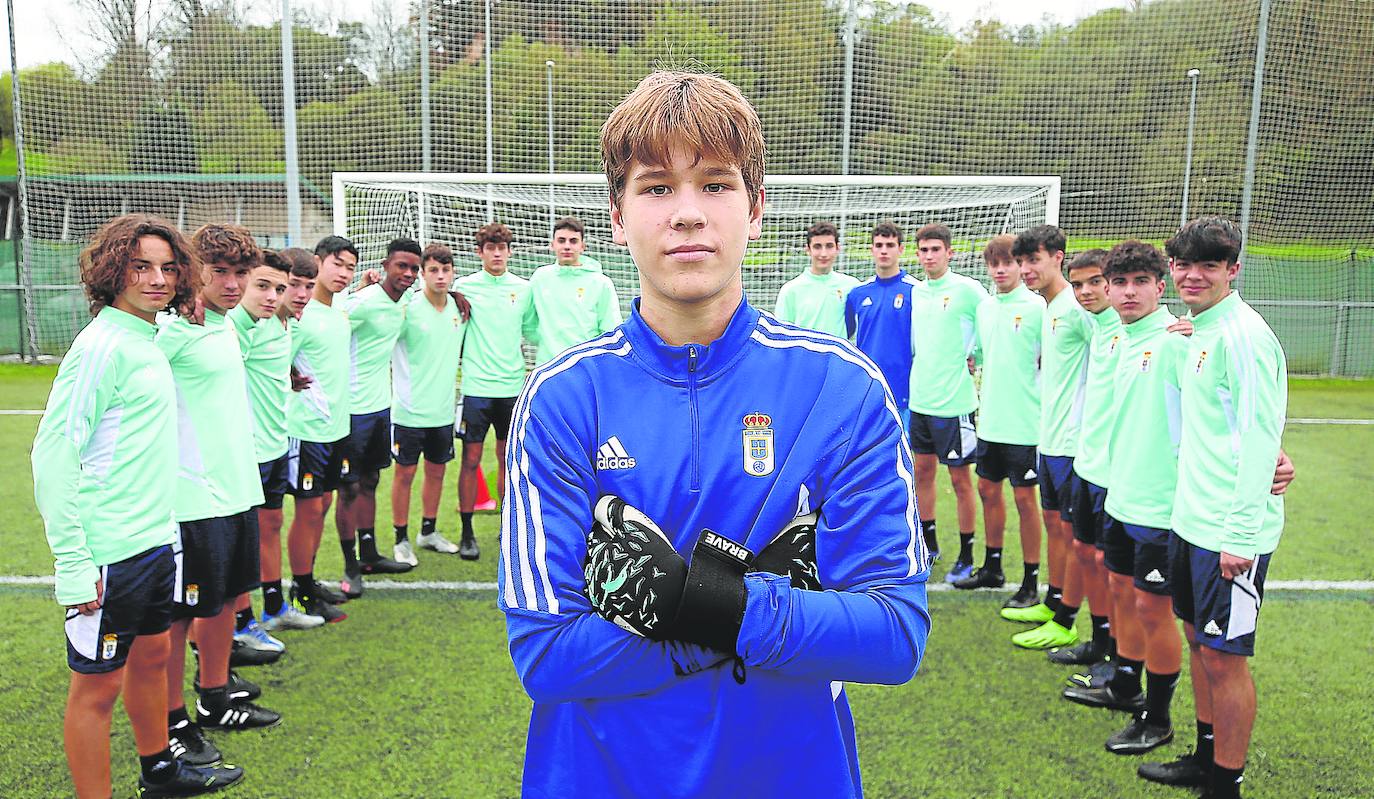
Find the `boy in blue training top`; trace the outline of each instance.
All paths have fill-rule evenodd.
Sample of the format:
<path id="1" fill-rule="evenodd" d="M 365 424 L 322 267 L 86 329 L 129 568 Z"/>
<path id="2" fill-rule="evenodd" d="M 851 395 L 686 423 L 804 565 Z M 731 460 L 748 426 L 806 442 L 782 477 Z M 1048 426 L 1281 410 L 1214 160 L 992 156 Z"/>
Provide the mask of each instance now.
<path id="1" fill-rule="evenodd" d="M 524 772 L 525 797 L 858 797 L 861 793 L 853 724 L 841 682 L 901 684 L 915 675 L 930 627 L 925 591 L 927 554 L 918 531 L 911 461 L 900 427 L 900 409 L 872 361 L 839 339 L 779 322 L 751 307 L 742 295 L 741 265 L 747 242 L 761 233 L 764 146 L 757 114 L 734 86 L 714 76 L 658 71 L 643 80 L 609 117 L 601 133 L 614 240 L 630 248 L 643 285 L 628 320 L 603 336 L 568 350 L 533 372 L 515 406 L 508 455 L 510 482 L 503 509 L 499 597 L 516 671 L 534 702 Z"/>

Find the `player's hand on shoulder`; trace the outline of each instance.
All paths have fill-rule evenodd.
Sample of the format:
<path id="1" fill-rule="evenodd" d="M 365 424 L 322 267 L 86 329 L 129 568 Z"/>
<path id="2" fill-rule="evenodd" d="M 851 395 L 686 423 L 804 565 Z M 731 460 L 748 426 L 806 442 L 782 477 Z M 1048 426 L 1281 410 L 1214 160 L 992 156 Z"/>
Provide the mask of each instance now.
<path id="1" fill-rule="evenodd" d="M 465 322 L 469 321 L 471 317 L 472 309 L 471 303 L 462 292 L 454 290 L 448 293 L 454 300 L 461 318 Z"/>
<path id="2" fill-rule="evenodd" d="M 379 283 L 382 279 L 382 274 L 380 270 L 374 269 L 368 269 L 363 272 L 361 278 L 361 288 Z"/>
<path id="3" fill-rule="evenodd" d="M 1176 321 L 1166 328 L 1167 332 L 1180 334 L 1186 337 L 1193 335 L 1194 329 L 1192 318 L 1186 317 L 1178 317 Z"/>

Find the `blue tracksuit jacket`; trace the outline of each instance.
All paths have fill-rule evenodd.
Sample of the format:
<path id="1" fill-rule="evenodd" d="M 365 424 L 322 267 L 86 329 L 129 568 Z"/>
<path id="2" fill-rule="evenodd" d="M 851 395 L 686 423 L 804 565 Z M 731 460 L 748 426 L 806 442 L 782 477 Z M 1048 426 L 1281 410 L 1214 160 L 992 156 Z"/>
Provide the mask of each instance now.
<path id="1" fill-rule="evenodd" d="M 504 507 L 499 595 L 516 672 L 534 702 L 524 772 L 525 797 L 848 797 L 861 795 L 852 721 L 840 682 L 901 684 L 914 676 L 931 624 L 926 605 L 927 554 L 918 531 L 911 462 L 899 423 L 898 406 L 871 362 L 842 339 L 779 322 L 742 302 L 721 338 L 709 345 L 668 346 L 642 321 L 636 300 L 631 317 L 614 331 L 565 352 L 532 373 L 515 409 L 508 458 L 510 480 Z M 785 577 L 752 573 L 746 578 L 747 606 L 737 646 L 745 681 L 736 682 L 731 658 L 694 645 L 644 640 L 596 616 L 585 595 L 583 565 L 594 503 L 604 494 L 616 494 L 657 522 L 685 558 L 705 526 L 759 552 L 797 514 L 818 509 L 817 559 L 824 592 L 793 589 Z"/>
<path id="2" fill-rule="evenodd" d="M 901 410 L 908 407 L 913 352 L 912 347 L 912 312 L 913 286 L 917 285 L 917 279 L 903 271 L 889 278 L 871 277 L 846 293 L 845 316 L 848 333 L 853 336 L 856 344 L 880 369 Z"/>

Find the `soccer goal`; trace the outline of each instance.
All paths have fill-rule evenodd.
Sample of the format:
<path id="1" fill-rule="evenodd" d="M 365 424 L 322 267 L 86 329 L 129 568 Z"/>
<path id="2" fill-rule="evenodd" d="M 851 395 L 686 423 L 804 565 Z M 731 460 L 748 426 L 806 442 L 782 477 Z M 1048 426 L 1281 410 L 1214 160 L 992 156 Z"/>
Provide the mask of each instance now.
<path id="1" fill-rule="evenodd" d="M 757 308 L 771 309 L 780 286 L 807 266 L 804 232 L 813 222 L 830 221 L 839 226 L 844 248 L 840 268 L 862 279 L 873 271 L 868 251 L 872 226 L 887 219 L 899 224 L 908 238 L 903 263 L 910 270 L 917 269 L 913 234 L 923 223 L 942 222 L 954 231 L 954 269 L 987 282 L 980 251 L 991 236 L 1058 221 L 1060 178 L 1056 176 L 892 177 L 872 176 L 781 176 L 766 178 L 762 237 L 749 245 L 744 264 L 745 291 Z M 390 239 L 402 236 L 450 245 L 461 273 L 478 267 L 472 233 L 492 219 L 506 224 L 514 235 L 511 269 L 524 277 L 553 258 L 549 248 L 552 222 L 562 216 L 576 216 L 585 222 L 587 253 L 599 261 L 626 305 L 639 291 L 637 274 L 626 249 L 611 242 L 606 180 L 600 173 L 537 174 L 334 173 L 333 180 L 334 231 L 355 241 L 363 266 L 378 264 Z"/>

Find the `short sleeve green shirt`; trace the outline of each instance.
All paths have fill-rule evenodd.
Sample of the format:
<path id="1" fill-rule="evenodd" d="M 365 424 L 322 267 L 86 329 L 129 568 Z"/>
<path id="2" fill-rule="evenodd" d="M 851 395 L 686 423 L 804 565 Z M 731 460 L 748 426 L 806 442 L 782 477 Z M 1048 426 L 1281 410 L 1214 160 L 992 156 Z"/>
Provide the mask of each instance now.
<path id="1" fill-rule="evenodd" d="M 240 305 L 227 314 L 237 331 L 247 380 L 257 462 L 262 463 L 272 461 L 286 453 L 288 448 L 287 409 L 290 395 L 291 332 L 289 326 L 276 317 L 256 320 Z"/>
<path id="2" fill-rule="evenodd" d="M 349 385 L 351 414 L 368 414 L 388 408 L 391 402 L 390 365 L 393 351 L 402 326 L 409 297 L 405 295 L 393 301 L 379 282 L 362 288 L 344 298 L 341 308 L 347 315 L 351 330 Z"/>
<path id="3" fill-rule="evenodd" d="M 1042 324 L 1040 454 L 1048 456 L 1075 457 L 1078 453 L 1078 439 L 1082 416 L 1088 354 L 1092 335 L 1095 329 L 1089 313 L 1078 302 L 1072 290 L 1066 287 L 1047 304 Z"/>
<path id="4" fill-rule="evenodd" d="M 844 338 L 848 337 L 844 317 L 845 295 L 860 282 L 852 276 L 833 271 L 820 275 L 813 274 L 809 268 L 783 285 L 779 291 L 773 314 L 779 319 L 806 328 Z"/>
<path id="5" fill-rule="evenodd" d="M 913 286 L 912 319 L 913 360 L 910 375 L 909 407 L 914 412 L 937 417 L 952 418 L 970 413 L 977 409 L 978 402 L 967 360 L 973 353 L 975 336 L 975 314 L 978 306 L 989 294 L 977 280 L 950 270 L 939 278 L 919 281 Z"/>
<path id="6" fill-rule="evenodd" d="M 1074 464 L 1074 470 L 1080 478 L 1095 485 L 1109 489 L 1110 465 L 1108 442 L 1111 428 L 1116 365 L 1120 354 L 1123 336 L 1120 316 L 1114 308 L 1108 307 L 1099 313 L 1089 315 L 1095 327 L 1090 346 L 1078 451 Z"/>
<path id="7" fill-rule="evenodd" d="M 457 375 L 466 326 L 453 299 L 449 297 L 443 310 L 436 309 L 423 292 L 417 292 L 409 301 L 403 326 L 394 351 L 392 365 L 392 383 L 393 395 L 391 417 L 394 424 L 421 429 L 454 424 Z"/>
<path id="8" fill-rule="evenodd" d="M 292 438 L 319 443 L 330 443 L 343 439 L 350 431 L 349 360 L 351 331 L 346 312 L 312 298 L 303 311 L 300 319 L 292 328 L 293 365 L 302 376 L 312 380 L 303 391 L 292 392 L 288 409 L 288 433 Z"/>
<path id="9" fill-rule="evenodd" d="M 521 343 L 530 299 L 529 282 L 509 272 L 494 277 L 483 268 L 456 281 L 457 289 L 466 296 L 473 308 L 465 336 L 462 363 L 462 391 L 465 396 L 492 398 L 506 398 L 518 396 L 524 384 L 526 369 Z"/>
<path id="10" fill-rule="evenodd" d="M 1011 292 L 993 295 L 980 302 L 976 312 L 977 347 L 982 363 L 977 433 L 980 439 L 991 442 L 1028 446 L 1037 446 L 1039 436 L 1041 391 L 1040 384 L 1040 342 L 1045 301 L 1022 284 Z"/>

